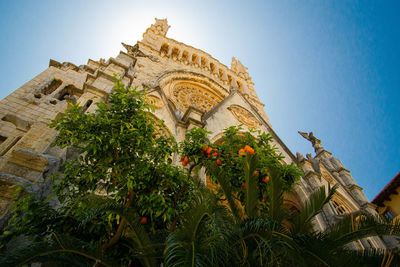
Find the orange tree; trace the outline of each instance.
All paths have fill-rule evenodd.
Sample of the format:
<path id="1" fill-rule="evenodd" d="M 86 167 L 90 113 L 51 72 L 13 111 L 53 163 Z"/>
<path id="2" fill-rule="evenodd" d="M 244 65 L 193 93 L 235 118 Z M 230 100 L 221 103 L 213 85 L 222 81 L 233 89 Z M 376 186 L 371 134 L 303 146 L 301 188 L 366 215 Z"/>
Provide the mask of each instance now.
<path id="1" fill-rule="evenodd" d="M 343 216 L 341 220 L 321 231 L 315 231 L 312 223 L 315 217 L 330 200 L 335 192 L 336 186 L 327 192 L 324 186 L 314 191 L 303 204 L 298 212 L 292 212 L 283 206 L 283 196 L 294 184 L 301 174 L 298 168 L 293 164 L 288 165 L 280 162 L 282 158 L 270 144 L 272 138 L 266 134 L 245 133 L 240 135 L 240 128 L 232 127 L 225 130 L 222 141 L 215 144 L 207 144 L 207 132 L 203 129 L 192 129 L 181 146 L 182 162 L 194 175 L 199 169 L 204 168 L 211 181 L 217 185 L 217 195 L 212 193 L 204 187 L 194 192 L 195 196 L 190 202 L 190 210 L 186 211 L 184 219 L 176 230 L 168 235 L 164 252 L 166 266 L 173 266 L 386 266 L 399 266 L 400 256 L 392 251 L 380 249 L 367 249 L 363 251 L 348 250 L 348 246 L 353 242 L 367 237 L 383 235 L 400 235 L 400 226 L 386 223 L 363 211 Z"/>
<path id="2" fill-rule="evenodd" d="M 15 251 L 9 250 L 4 264 L 11 265 L 18 263 L 67 261 L 83 265 L 88 264 L 94 260 L 105 265 L 127 265 L 131 263 L 140 263 L 145 266 L 154 266 L 160 259 L 154 256 L 161 255 L 154 246 L 150 247 L 152 243 L 162 242 L 171 225 L 176 225 L 178 216 L 187 208 L 187 200 L 193 184 L 180 167 L 171 165 L 173 155 L 177 150 L 177 145 L 173 138 L 167 136 L 164 124 L 153 120 L 149 114 L 152 108 L 145 96 L 146 92 L 127 88 L 118 80 L 107 102 L 98 102 L 96 113 L 84 113 L 81 107 L 71 104 L 66 114 L 50 123 L 50 127 L 54 127 L 59 133 L 53 145 L 73 151 L 77 154 L 63 165 L 63 172 L 53 176 L 51 181 L 53 194 L 49 197 L 38 198 L 31 194 L 26 194 L 14 204 L 13 216 L 4 230 L 0 240 L 3 250 L 14 239 L 23 236 L 33 241 L 29 246 L 20 248 Z M 58 209 L 48 203 L 50 197 L 54 197 L 59 202 Z M 108 263 L 106 258 L 114 259 L 114 263 Z"/>
<path id="3" fill-rule="evenodd" d="M 240 127 L 233 126 L 225 129 L 222 137 L 215 144 L 209 144 L 207 137 L 208 132 L 204 129 L 199 128 L 195 128 L 190 131 L 180 146 L 183 165 L 190 165 L 190 170 L 204 168 L 210 180 L 216 185 L 216 193 L 220 200 L 231 202 L 234 201 L 239 201 L 242 207 L 246 207 L 246 203 L 250 201 L 257 202 L 257 212 L 265 212 L 268 208 L 270 201 L 271 193 L 270 178 L 272 174 L 282 180 L 284 191 L 289 192 L 302 173 L 295 164 L 282 164 L 283 157 L 278 151 L 276 147 L 271 145 L 272 135 L 258 131 L 242 132 Z M 248 158 L 250 158 L 251 169 L 244 168 Z M 257 183 L 257 187 L 252 186 L 252 183 Z M 227 178 L 222 180 L 221 176 Z M 254 211 L 250 214 L 255 215 Z"/>

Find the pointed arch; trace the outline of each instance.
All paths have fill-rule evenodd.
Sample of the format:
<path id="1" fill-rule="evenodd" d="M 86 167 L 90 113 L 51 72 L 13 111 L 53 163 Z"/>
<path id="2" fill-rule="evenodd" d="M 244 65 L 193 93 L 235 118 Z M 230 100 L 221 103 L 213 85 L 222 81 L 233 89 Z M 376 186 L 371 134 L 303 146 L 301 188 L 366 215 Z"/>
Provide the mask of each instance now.
<path id="1" fill-rule="evenodd" d="M 351 203 L 349 203 L 343 195 L 338 192 L 336 192 L 332 198 L 330 202 L 330 203 L 337 214 L 338 215 L 344 215 L 350 213 L 351 213 L 357 210 L 356 206 L 355 208 Z"/>
<path id="2" fill-rule="evenodd" d="M 167 97 L 183 115 L 191 105 L 204 112 L 208 112 L 225 98 L 229 93 L 223 86 L 206 76 L 197 73 L 182 71 L 173 71 L 165 74 L 157 80 L 158 84 L 162 89 Z"/>

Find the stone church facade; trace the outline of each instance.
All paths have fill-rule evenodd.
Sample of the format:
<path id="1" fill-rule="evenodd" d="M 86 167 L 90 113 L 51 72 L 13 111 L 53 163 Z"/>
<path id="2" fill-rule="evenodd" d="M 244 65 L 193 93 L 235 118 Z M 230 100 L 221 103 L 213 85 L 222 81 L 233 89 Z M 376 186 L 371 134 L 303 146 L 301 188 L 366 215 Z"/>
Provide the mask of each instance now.
<path id="1" fill-rule="evenodd" d="M 89 59 L 86 65 L 77 66 L 68 62 L 60 63 L 51 59 L 48 68 L 12 93 L 0 102 L 0 217 L 4 216 L 11 201 L 13 189 L 8 186 L 15 184 L 29 184 L 43 179 L 56 170 L 68 155 L 68 151 L 50 146 L 56 135 L 56 131 L 47 127 L 48 121 L 64 113 L 70 101 L 77 102 L 88 112 L 94 112 L 96 107 L 95 103 L 108 97 L 114 85 L 113 75 L 117 74 L 125 85 L 148 89 L 148 97 L 154 101 L 156 108 L 153 114 L 155 118 L 163 120 L 171 135 L 179 142 L 183 140 L 188 129 L 195 127 L 205 127 L 212 132 L 209 137 L 210 142 L 218 141 L 224 129 L 233 125 L 243 125 L 246 130 L 250 128 L 270 133 L 274 137 L 273 142 L 282 154 L 286 163 L 295 162 L 303 168 L 304 175 L 291 195 L 285 196 L 285 205 L 291 208 L 298 209 L 308 198 L 312 192 L 321 186 L 331 186 L 338 184 L 339 188 L 330 204 L 325 206 L 323 211 L 314 222 L 314 230 L 321 230 L 340 219 L 342 215 L 360 210 L 376 214 L 374 205 L 370 203 L 352 177 L 350 173 L 337 158 L 323 148 L 320 141 L 311 133 L 299 133 L 311 142 L 315 150 L 315 157 L 308 153 L 305 157 L 298 153 L 296 157 L 278 137 L 272 127 L 254 88 L 254 84 L 245 67 L 233 57 L 230 69 L 221 63 L 206 52 L 166 37 L 169 27 L 166 19 L 162 20 L 156 19 L 155 24 L 151 25 L 143 35 L 143 40 L 132 46 L 123 44 L 127 52 L 121 52 L 115 58 L 95 60 Z M 361 240 L 352 244 L 353 248 L 360 249 L 371 247 L 384 248 L 388 245 L 380 237 Z"/>

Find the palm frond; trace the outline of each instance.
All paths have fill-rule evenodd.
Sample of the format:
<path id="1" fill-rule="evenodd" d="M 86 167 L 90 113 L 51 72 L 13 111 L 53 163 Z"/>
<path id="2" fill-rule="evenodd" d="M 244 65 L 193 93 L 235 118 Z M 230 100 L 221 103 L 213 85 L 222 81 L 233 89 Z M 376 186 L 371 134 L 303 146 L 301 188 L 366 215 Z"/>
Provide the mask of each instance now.
<path id="1" fill-rule="evenodd" d="M 202 188 L 193 192 L 194 196 L 190 205 L 191 209 L 185 214 L 185 219 L 182 223 L 180 228 L 169 234 L 166 241 L 166 246 L 164 254 L 166 266 L 223 266 L 227 258 L 226 245 L 224 241 L 224 232 L 221 228 L 228 229 L 229 222 L 233 221 L 225 207 L 217 204 L 217 200 L 208 189 Z"/>
<path id="2" fill-rule="evenodd" d="M 384 267 L 395 266 L 400 266 L 400 255 L 393 251 L 389 251 L 385 249 L 377 249 L 372 248 L 360 251 L 354 250 L 347 250 L 345 249 L 334 254 L 337 256 L 332 258 L 334 263 L 333 266 L 360 266 L 371 267 L 380 266 Z"/>
<path id="3" fill-rule="evenodd" d="M 269 219 L 270 219 L 275 222 L 276 222 L 276 227 L 280 227 L 282 220 L 286 218 L 287 211 L 282 208 L 283 200 L 284 187 L 284 183 L 281 178 L 277 169 L 272 169 L 271 167 L 270 172 L 271 179 L 269 180 L 270 185 L 268 189 L 268 193 L 270 194 L 270 200 L 268 213 Z"/>
<path id="4" fill-rule="evenodd" d="M 211 166 L 209 170 L 210 174 L 217 179 L 218 182 L 228 202 L 228 204 L 233 214 L 235 219 L 239 222 L 244 216 L 242 211 L 233 197 L 232 189 L 232 185 L 229 178 L 226 173 L 223 169 L 216 166 Z"/>
<path id="5" fill-rule="evenodd" d="M 138 251 L 147 251 L 148 255 L 155 255 L 156 253 L 153 249 L 153 245 L 151 240 L 143 225 L 140 222 L 141 217 L 139 215 L 136 210 L 130 207 L 125 207 L 123 204 L 117 203 L 115 201 L 104 196 L 94 195 L 94 194 L 86 197 L 83 201 L 86 211 L 84 219 L 82 217 L 82 223 L 86 223 L 94 218 L 100 214 L 107 212 L 116 214 L 125 219 L 129 227 L 129 231 L 127 231 L 128 236 L 133 240 L 135 247 Z M 140 256 L 140 261 L 146 266 L 155 266 L 156 264 L 155 260 L 151 257 L 147 257 L 143 253 L 141 258 Z"/>
<path id="6" fill-rule="evenodd" d="M 246 198 L 245 209 L 247 217 L 253 217 L 257 215 L 258 195 L 259 190 L 257 177 L 254 172 L 255 172 L 257 165 L 258 157 L 255 155 L 247 155 L 249 156 L 242 160 L 243 167 L 246 184 Z"/>
<path id="7" fill-rule="evenodd" d="M 35 242 L 24 247 L 20 247 L 14 250 L 8 252 L 5 256 L 0 259 L 0 266 L 22 266 L 36 262 L 46 263 L 47 262 L 58 262 L 71 263 L 71 256 L 65 256 L 68 255 L 73 255 L 79 257 L 80 266 L 87 266 L 87 264 L 96 262 L 105 266 L 116 266 L 118 263 L 103 256 L 101 249 L 93 246 L 93 245 L 73 237 L 65 235 L 57 235 L 53 233 L 51 238 L 45 241 Z"/>
<path id="8" fill-rule="evenodd" d="M 324 186 L 321 187 L 314 192 L 300 210 L 300 212 L 294 216 L 291 220 L 291 233 L 304 233 L 308 232 L 311 228 L 311 222 L 314 217 L 320 213 L 324 205 L 328 203 L 337 189 L 337 185 L 336 185 L 330 189 L 327 194 Z"/>
<path id="9" fill-rule="evenodd" d="M 324 233 L 321 233 L 321 238 L 329 243 L 333 249 L 342 247 L 351 242 L 365 238 L 369 237 L 378 236 L 391 235 L 396 236 L 400 236 L 400 224 L 397 223 L 393 224 L 384 222 L 380 217 L 360 212 L 361 213 L 355 214 L 350 214 L 345 216 L 337 223 L 328 227 Z"/>

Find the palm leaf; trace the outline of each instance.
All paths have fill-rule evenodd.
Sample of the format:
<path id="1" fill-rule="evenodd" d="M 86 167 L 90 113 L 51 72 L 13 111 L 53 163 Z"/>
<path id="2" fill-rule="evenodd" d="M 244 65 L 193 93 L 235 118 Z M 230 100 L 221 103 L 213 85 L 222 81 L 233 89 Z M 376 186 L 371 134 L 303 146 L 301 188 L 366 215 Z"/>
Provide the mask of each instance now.
<path id="1" fill-rule="evenodd" d="M 232 189 L 232 185 L 229 177 L 227 177 L 226 173 L 223 169 L 216 166 L 210 166 L 209 170 L 208 170 L 213 177 L 215 177 L 219 184 L 228 202 L 229 207 L 231 210 L 234 217 L 238 222 L 244 217 L 241 209 L 236 202 L 236 201 L 233 197 Z"/>
<path id="2" fill-rule="evenodd" d="M 245 209 L 247 217 L 253 217 L 257 215 L 258 195 L 259 188 L 258 187 L 258 182 L 257 177 L 254 172 L 255 172 L 257 166 L 258 158 L 256 155 L 248 155 L 246 158 L 242 159 L 244 173 L 246 184 L 246 198 Z"/>
<path id="3" fill-rule="evenodd" d="M 128 237 L 132 239 L 133 243 L 138 255 L 141 255 L 140 260 L 145 266 L 156 266 L 157 264 L 155 260 L 150 255 L 156 255 L 156 252 L 154 250 L 152 242 L 145 228 L 140 222 L 141 217 L 138 214 L 135 209 L 130 207 L 126 207 L 122 204 L 117 203 L 113 200 L 104 196 L 101 196 L 92 194 L 83 199 L 83 203 L 85 206 L 86 214 L 85 212 L 85 217 L 81 218 L 83 223 L 90 221 L 100 214 L 107 212 L 116 214 L 125 219 L 129 227 L 129 231 L 127 233 Z M 142 253 L 146 250 L 146 254 Z"/>
<path id="4" fill-rule="evenodd" d="M 320 213 L 324 205 L 328 203 L 337 189 L 337 185 L 336 185 L 330 189 L 327 194 L 324 186 L 321 187 L 314 192 L 300 210 L 300 212 L 294 216 L 291 220 L 291 233 L 304 233 L 309 232 L 312 227 L 311 222 L 314 217 Z"/>
<path id="5" fill-rule="evenodd" d="M 345 216 L 337 223 L 328 227 L 325 232 L 321 234 L 321 238 L 327 241 L 331 245 L 332 249 L 340 248 L 351 242 L 365 238 L 369 237 L 389 235 L 400 236 L 400 224 L 393 224 L 384 222 L 380 217 L 360 212 L 361 213 L 355 214 L 350 214 Z"/>
<path id="6" fill-rule="evenodd" d="M 332 266 L 362 266 L 366 267 L 385 266 L 385 267 L 392 266 L 400 266 L 400 258 L 399 254 L 392 251 L 388 251 L 384 249 L 377 249 L 371 248 L 364 250 L 360 251 L 354 250 L 346 250 L 338 251 L 335 255 Z"/>
<path id="7" fill-rule="evenodd" d="M 271 184 L 268 188 L 268 192 L 270 196 L 270 201 L 269 205 L 268 214 L 269 219 L 276 223 L 276 227 L 280 227 L 282 220 L 286 218 L 287 212 L 286 210 L 282 208 L 283 201 L 284 185 L 279 172 L 276 168 L 270 168 L 270 174 L 271 178 L 269 182 Z"/>
<path id="8" fill-rule="evenodd" d="M 57 235 L 53 233 L 51 239 L 39 242 L 35 242 L 24 247 L 21 247 L 8 252 L 5 256 L 0 259 L 0 266 L 21 266 L 37 262 L 45 263 L 48 262 L 60 262 L 69 263 L 74 262 L 75 264 L 78 262 L 80 266 L 86 266 L 90 261 L 98 263 L 107 266 L 115 266 L 119 264 L 104 257 L 101 250 L 88 243 L 73 237 L 64 235 Z M 64 255 L 72 255 L 78 256 L 81 260 L 77 261 L 72 261 L 71 256 L 67 257 Z"/>
<path id="9" fill-rule="evenodd" d="M 215 196 L 206 188 L 200 186 L 193 194 L 193 198 L 190 204 L 191 209 L 185 214 L 184 220 L 180 228 L 171 233 L 167 238 L 165 251 L 164 253 L 166 266 L 223 266 L 227 258 L 227 247 L 224 241 L 224 234 L 225 230 L 220 230 L 223 228 L 228 229 L 229 222 L 232 222 L 232 218 L 228 214 L 226 207 L 218 205 Z"/>

